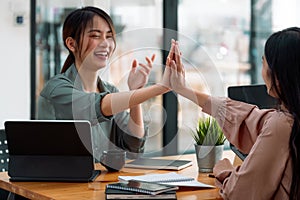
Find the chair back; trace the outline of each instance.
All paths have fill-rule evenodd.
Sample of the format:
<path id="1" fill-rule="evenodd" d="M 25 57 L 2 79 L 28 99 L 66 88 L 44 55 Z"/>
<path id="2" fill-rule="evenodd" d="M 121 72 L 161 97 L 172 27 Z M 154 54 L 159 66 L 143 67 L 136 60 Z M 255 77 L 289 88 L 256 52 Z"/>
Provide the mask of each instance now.
<path id="1" fill-rule="evenodd" d="M 3 172 L 8 170 L 9 155 L 7 143 L 5 130 L 4 129 L 0 129 L 0 172 Z"/>

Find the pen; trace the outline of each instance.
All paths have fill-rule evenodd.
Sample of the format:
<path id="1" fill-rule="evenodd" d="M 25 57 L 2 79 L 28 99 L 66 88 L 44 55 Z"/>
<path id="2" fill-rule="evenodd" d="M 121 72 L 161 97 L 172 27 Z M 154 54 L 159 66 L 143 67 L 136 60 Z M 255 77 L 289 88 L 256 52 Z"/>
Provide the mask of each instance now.
<path id="1" fill-rule="evenodd" d="M 212 174 L 208 174 L 208 177 L 213 178 L 214 178 L 216 177 Z"/>

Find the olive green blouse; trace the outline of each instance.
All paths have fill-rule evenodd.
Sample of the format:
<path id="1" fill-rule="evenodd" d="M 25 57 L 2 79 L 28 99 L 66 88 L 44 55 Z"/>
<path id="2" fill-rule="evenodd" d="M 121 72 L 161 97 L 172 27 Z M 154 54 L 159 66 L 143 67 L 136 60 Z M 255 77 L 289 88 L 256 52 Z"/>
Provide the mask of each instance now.
<path id="1" fill-rule="evenodd" d="M 41 91 L 38 103 L 38 119 L 47 120 L 86 120 L 90 121 L 92 128 L 93 151 L 95 159 L 99 161 L 102 151 L 112 148 L 121 148 L 127 151 L 127 155 L 130 157 L 137 157 L 139 153 L 143 153 L 144 149 L 145 138 L 139 138 L 132 135 L 128 129 L 127 125 L 129 118 L 129 113 L 124 111 L 112 116 L 104 116 L 101 111 L 100 107 L 100 103 L 105 94 L 118 92 L 117 88 L 107 82 L 98 79 L 98 86 L 100 93 L 88 93 L 84 91 L 81 82 L 80 77 L 74 64 L 66 71 L 66 72 L 55 76 L 48 81 L 42 91 Z"/>

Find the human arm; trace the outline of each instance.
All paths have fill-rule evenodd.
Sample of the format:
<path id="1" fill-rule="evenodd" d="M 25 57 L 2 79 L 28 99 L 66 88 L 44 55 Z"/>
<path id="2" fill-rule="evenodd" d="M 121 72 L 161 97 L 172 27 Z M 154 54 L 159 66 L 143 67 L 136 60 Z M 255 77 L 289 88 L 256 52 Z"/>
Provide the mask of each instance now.
<path id="1" fill-rule="evenodd" d="M 177 93 L 183 95 L 202 107 L 202 111 L 216 118 L 223 130 L 228 140 L 244 152 L 249 154 L 241 166 L 235 168 L 226 160 L 221 161 L 214 169 L 214 174 L 217 179 L 217 184 L 224 199 L 271 199 L 279 188 L 285 188 L 280 191 L 288 191 L 289 184 L 283 186 L 282 182 L 282 177 L 286 175 L 284 170 L 286 169 L 289 155 L 289 151 L 288 142 L 290 130 L 290 125 L 286 120 L 282 119 L 276 120 L 271 123 L 268 119 L 275 120 L 272 117 L 268 118 L 269 112 L 277 113 L 273 110 L 260 110 L 254 105 L 246 104 L 241 102 L 233 101 L 227 98 L 223 98 L 213 97 L 196 91 L 186 85 L 184 76 L 184 72 L 174 59 L 170 65 L 171 69 L 171 74 L 170 78 L 171 86 Z"/>
<path id="2" fill-rule="evenodd" d="M 223 164 L 227 161 L 221 161 L 217 163 L 214 169 L 214 174 L 216 178 L 216 184 L 220 189 L 220 193 L 224 199 L 241 199 L 242 196 L 244 200 L 251 199 L 273 199 L 275 195 L 279 199 L 284 199 L 288 196 L 289 184 L 290 173 L 287 171 L 291 170 L 289 164 L 289 138 L 292 124 L 290 119 L 285 114 L 275 111 L 269 113 L 266 119 L 263 127 L 260 131 L 259 135 L 247 157 L 242 164 L 243 165 L 233 168 L 228 164 Z"/>
<path id="3" fill-rule="evenodd" d="M 130 90 L 135 90 L 144 87 L 145 85 L 148 81 L 150 72 L 151 72 L 152 66 L 155 59 L 155 54 L 153 54 L 151 58 L 147 57 L 145 58 L 147 62 L 147 64 L 140 63 L 136 60 L 134 60 L 132 64 L 132 68 L 130 71 L 127 83 Z M 128 127 L 131 132 L 131 133 L 140 138 L 144 136 L 144 125 L 143 121 L 142 108 L 140 104 L 137 105 L 130 108 L 130 116 L 128 124 Z M 140 66 L 139 68 L 137 67 Z"/>
<path id="4" fill-rule="evenodd" d="M 262 126 L 263 120 L 259 121 L 260 118 L 256 116 L 263 116 L 268 111 L 256 109 L 255 105 L 246 104 L 241 102 L 231 100 L 227 98 L 214 97 L 208 94 L 198 91 L 187 85 L 185 78 L 185 72 L 184 67 L 181 61 L 181 55 L 179 50 L 178 43 L 176 43 L 175 48 L 175 57 L 170 63 L 171 73 L 170 78 L 171 88 L 179 94 L 189 99 L 202 108 L 202 111 L 214 117 L 215 117 L 225 134 L 228 140 L 243 152 L 245 153 L 249 152 L 255 141 L 257 137 L 257 130 Z M 251 115 L 252 117 L 246 118 Z"/>
<path id="5" fill-rule="evenodd" d="M 258 109 L 255 105 L 248 104 L 241 102 L 232 100 L 228 98 L 222 97 L 214 97 L 188 87 L 185 84 L 184 73 L 177 70 L 175 61 L 170 65 L 173 66 L 171 70 L 171 74 L 170 78 L 171 86 L 176 91 L 183 96 L 189 99 L 201 107 L 203 112 L 210 115 L 215 118 L 222 129 L 227 139 L 240 150 L 244 153 L 248 153 L 254 144 L 258 136 L 260 130 L 265 120 L 265 115 L 271 110 L 262 110 Z"/>
<path id="6" fill-rule="evenodd" d="M 114 116 L 114 117 L 112 121 L 112 128 L 109 138 L 110 136 L 110 141 L 118 147 L 127 151 L 127 157 L 129 158 L 133 158 L 137 157 L 142 153 L 144 152 L 144 146 L 146 139 L 146 137 L 138 137 L 133 134 L 131 130 L 130 131 L 128 125 L 128 121 L 130 118 L 129 113 L 125 111 L 118 113 Z"/>
<path id="7" fill-rule="evenodd" d="M 165 93 L 169 91 L 169 89 L 158 84 L 154 84 L 154 85 L 143 88 L 142 88 L 135 90 L 123 92 L 113 93 L 105 95 L 101 103 L 101 109 L 102 113 L 106 116 L 109 116 L 125 110 L 132 107 L 137 105 L 151 98 Z"/>
<path id="8" fill-rule="evenodd" d="M 101 110 L 104 115 L 108 116 L 133 107 L 149 99 L 158 95 L 160 95 L 170 91 L 169 78 L 169 72 L 170 72 L 169 68 L 164 71 L 163 78 L 160 82 L 154 85 L 145 88 L 141 88 L 127 92 L 122 92 L 111 94 L 106 95 L 101 103 Z M 172 47 L 171 45 L 170 53 L 169 56 L 172 52 Z"/>
<path id="9" fill-rule="evenodd" d="M 187 85 L 185 78 L 185 70 L 182 62 L 181 55 L 181 51 L 180 53 L 178 42 L 174 42 L 173 45 L 173 56 L 168 59 L 167 61 L 166 68 L 169 68 L 170 72 L 169 81 L 170 87 L 177 93 L 192 101 L 201 107 L 206 104 L 208 97 L 209 99 L 209 95 L 206 94 L 199 91 L 195 90 Z"/>
<path id="10" fill-rule="evenodd" d="M 234 168 L 227 160 L 219 162 L 214 169 L 214 174 L 217 179 L 217 184 L 224 199 L 254 199 L 271 199 L 277 188 L 282 187 L 280 182 L 286 166 L 289 151 L 288 144 L 288 137 L 283 133 L 289 133 L 291 128 L 285 127 L 278 127 L 279 122 L 285 125 L 289 123 L 281 119 L 266 126 L 268 113 L 277 111 L 271 110 L 259 110 L 256 106 L 235 101 L 225 98 L 212 97 L 198 92 L 188 88 L 185 84 L 184 75 L 184 71 L 177 70 L 176 61 L 171 64 L 171 87 L 181 94 L 190 99 L 197 104 L 202 107 L 202 111 L 215 117 L 222 128 L 228 140 L 244 152 L 249 153 L 246 159 L 241 166 Z"/>
<path id="11" fill-rule="evenodd" d="M 51 105 L 51 111 L 42 107 L 39 107 L 40 112 L 46 112 L 40 117 L 48 117 L 39 119 L 45 119 L 68 120 L 72 119 L 79 120 L 89 120 L 93 124 L 105 121 L 110 121 L 113 116 L 105 116 L 101 113 L 100 108 L 100 103 L 105 95 L 109 94 L 111 92 L 117 92 L 116 88 L 110 85 L 105 86 L 105 91 L 98 93 L 88 93 L 84 92 L 80 85 L 75 86 L 74 81 L 68 77 L 62 74 L 58 74 L 47 82 L 44 87 L 40 94 L 40 99 L 43 99 L 44 105 L 50 108 Z"/>
<path id="12" fill-rule="evenodd" d="M 58 77 L 49 81 L 41 92 L 41 97 L 45 105 L 39 108 L 39 119 L 45 119 L 68 120 L 72 119 L 83 120 L 88 120 L 91 122 L 93 135 L 94 148 L 100 150 L 96 156 L 101 154 L 100 149 L 103 149 L 103 141 L 110 137 L 111 145 L 115 145 L 127 151 L 133 158 L 136 153 L 137 157 L 144 149 L 145 138 L 139 138 L 133 134 L 128 128 L 128 122 L 130 117 L 127 111 L 120 112 L 112 116 L 104 116 L 100 110 L 100 103 L 103 97 L 109 93 L 114 93 L 118 92 L 117 88 L 107 82 L 102 81 L 101 84 L 104 92 L 98 93 L 87 93 L 75 87 L 72 81 L 61 75 Z M 104 134 L 106 137 L 102 137 Z"/>

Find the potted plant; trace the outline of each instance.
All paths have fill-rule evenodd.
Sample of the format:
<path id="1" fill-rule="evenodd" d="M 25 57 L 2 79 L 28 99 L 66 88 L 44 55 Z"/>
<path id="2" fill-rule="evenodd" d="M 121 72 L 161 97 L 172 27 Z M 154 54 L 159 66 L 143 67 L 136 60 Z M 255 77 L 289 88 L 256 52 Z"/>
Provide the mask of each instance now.
<path id="1" fill-rule="evenodd" d="M 195 141 L 195 150 L 197 159 L 198 167 L 198 171 L 201 172 L 212 172 L 212 170 L 217 161 L 221 159 L 223 153 L 224 143 L 226 139 L 224 135 L 222 130 L 218 124 L 215 118 L 209 117 L 205 117 L 207 118 L 200 118 L 197 125 L 196 130 L 196 131 L 192 133 L 192 135 Z"/>

